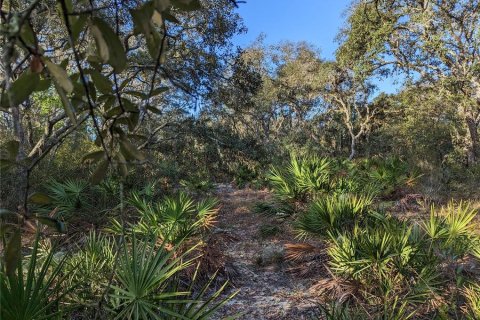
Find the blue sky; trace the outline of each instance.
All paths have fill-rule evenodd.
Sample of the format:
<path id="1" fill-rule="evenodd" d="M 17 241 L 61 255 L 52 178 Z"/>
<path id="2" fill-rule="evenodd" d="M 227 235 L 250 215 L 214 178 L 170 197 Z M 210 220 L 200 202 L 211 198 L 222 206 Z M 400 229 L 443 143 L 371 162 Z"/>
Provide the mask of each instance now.
<path id="1" fill-rule="evenodd" d="M 335 39 L 346 18 L 345 14 L 352 0 L 246 0 L 246 3 L 240 3 L 237 10 L 244 20 L 244 24 L 248 29 L 247 33 L 235 37 L 234 43 L 242 47 L 248 46 L 263 32 L 266 36 L 265 43 L 274 44 L 284 41 L 306 41 L 319 48 L 324 58 L 333 59 L 338 44 Z M 393 80 L 388 80 L 377 81 L 380 90 L 390 93 L 395 92 L 398 85 L 393 84 Z"/>
<path id="2" fill-rule="evenodd" d="M 337 45 L 334 40 L 345 19 L 342 15 L 350 4 L 350 0 L 303 0 L 299 1 L 285 0 L 246 0 L 246 3 L 240 3 L 238 11 L 244 20 L 249 33 L 235 37 L 235 43 L 241 46 L 245 46 L 251 43 L 262 33 L 266 34 L 266 43 L 273 44 L 286 40 L 295 41 L 306 41 L 311 43 L 320 48 L 324 58 L 332 58 Z"/>

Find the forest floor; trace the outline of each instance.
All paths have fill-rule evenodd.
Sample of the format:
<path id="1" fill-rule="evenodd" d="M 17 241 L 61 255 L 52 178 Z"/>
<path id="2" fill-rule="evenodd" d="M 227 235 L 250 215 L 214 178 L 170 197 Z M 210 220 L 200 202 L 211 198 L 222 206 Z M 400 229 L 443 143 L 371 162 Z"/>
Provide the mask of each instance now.
<path id="1" fill-rule="evenodd" d="M 256 203 L 268 200 L 272 195 L 267 191 L 244 189 L 238 190 L 229 185 L 218 185 L 216 194 L 222 205 L 219 213 L 217 227 L 228 235 L 230 240 L 225 245 L 225 259 L 230 266 L 233 276 L 231 276 L 232 290 L 239 290 L 238 294 L 224 306 L 218 314 L 219 319 L 226 315 L 241 314 L 240 319 L 253 319 L 257 320 L 268 319 L 310 319 L 318 310 L 318 306 L 315 302 L 315 292 L 310 289 L 320 277 L 317 275 L 301 275 L 292 262 L 287 259 L 289 245 L 306 243 L 297 239 L 288 221 L 255 213 L 252 209 Z M 318 264 L 322 270 L 323 262 L 320 253 L 310 262 Z M 262 234 L 262 227 L 269 230 L 273 229 L 277 233 L 269 235 Z M 321 243 L 310 243 L 317 248 L 321 248 Z"/>
<path id="2" fill-rule="evenodd" d="M 214 195 L 220 200 L 221 206 L 217 220 L 217 230 L 225 236 L 228 241 L 222 241 L 221 253 L 224 266 L 232 287 L 229 293 L 239 290 L 238 294 L 225 305 L 217 314 L 217 319 L 223 319 L 226 315 L 240 314 L 238 319 L 249 320 L 285 320 L 318 319 L 320 295 L 319 289 L 333 283 L 331 275 L 325 266 L 327 261 L 324 247 L 321 242 L 298 240 L 292 227 L 291 219 L 265 215 L 254 211 L 255 204 L 267 201 L 273 197 L 268 190 L 237 189 L 227 184 L 219 184 Z M 419 213 L 426 212 L 425 204 L 420 205 L 425 199 L 420 194 L 408 194 L 399 200 L 384 203 L 392 214 L 405 218 L 419 218 Z M 296 262 L 291 255 L 296 252 L 302 252 L 304 259 Z M 472 208 L 480 210 L 480 202 L 476 202 Z"/>

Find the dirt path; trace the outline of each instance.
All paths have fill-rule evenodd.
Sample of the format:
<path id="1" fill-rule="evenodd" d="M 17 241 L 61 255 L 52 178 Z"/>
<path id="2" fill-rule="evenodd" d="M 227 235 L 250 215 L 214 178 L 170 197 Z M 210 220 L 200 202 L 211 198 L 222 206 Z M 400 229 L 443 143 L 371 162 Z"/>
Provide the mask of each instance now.
<path id="1" fill-rule="evenodd" d="M 241 319 L 311 319 L 317 309 L 308 290 L 314 280 L 296 276 L 289 271 L 290 265 L 285 260 L 285 244 L 296 242 L 288 224 L 278 219 L 253 212 L 252 208 L 257 202 L 268 200 L 271 196 L 268 192 L 248 189 L 237 190 L 228 185 L 219 185 L 216 196 L 220 199 L 222 206 L 218 219 L 218 227 L 230 235 L 233 240 L 226 245 L 227 260 L 237 274 L 233 279 L 233 287 L 240 290 L 239 294 L 230 301 L 219 314 L 219 319 L 223 314 L 242 313 Z M 268 236 L 261 233 L 262 226 L 276 230 L 276 234 Z"/>

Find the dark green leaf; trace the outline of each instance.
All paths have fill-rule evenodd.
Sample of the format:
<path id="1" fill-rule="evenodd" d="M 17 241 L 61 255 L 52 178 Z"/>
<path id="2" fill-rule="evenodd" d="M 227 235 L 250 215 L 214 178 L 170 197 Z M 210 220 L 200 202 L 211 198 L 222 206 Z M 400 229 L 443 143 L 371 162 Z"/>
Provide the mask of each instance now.
<path id="1" fill-rule="evenodd" d="M 139 120 L 139 112 L 131 112 L 128 118 L 128 123 L 129 131 L 133 132 L 138 124 Z"/>
<path id="2" fill-rule="evenodd" d="M 154 89 L 151 94 L 151 98 L 152 97 L 165 92 L 169 90 L 169 88 L 167 87 L 160 87 L 155 89 Z"/>
<path id="3" fill-rule="evenodd" d="M 105 153 L 103 150 L 99 150 L 97 151 L 96 151 L 89 153 L 82 158 L 82 162 L 96 162 L 105 157 Z"/>
<path id="4" fill-rule="evenodd" d="M 147 48 L 152 59 L 157 60 L 159 56 L 159 52 L 161 48 L 161 44 L 162 38 L 159 32 L 155 30 L 153 30 L 150 34 L 146 35 L 146 40 Z"/>
<path id="5" fill-rule="evenodd" d="M 91 177 L 90 178 L 90 182 L 94 185 L 96 185 L 100 183 L 105 177 L 106 176 L 109 164 L 110 163 L 106 160 L 103 160 L 98 164 Z"/>
<path id="6" fill-rule="evenodd" d="M 122 153 L 120 151 L 117 155 L 117 165 L 121 175 L 125 178 L 128 174 L 128 169 L 126 164 L 126 160 Z"/>
<path id="7" fill-rule="evenodd" d="M 150 105 L 147 105 L 146 109 L 147 107 L 147 111 L 148 110 L 153 113 L 158 114 L 162 114 L 162 112 L 158 109 Z"/>
<path id="8" fill-rule="evenodd" d="M 113 107 L 116 102 L 117 101 L 115 96 L 109 95 L 103 95 L 98 98 L 99 105 L 103 103 L 102 108 L 104 110 L 108 110 Z"/>
<path id="9" fill-rule="evenodd" d="M 137 91 L 131 90 L 127 91 L 126 91 L 123 93 L 128 94 L 141 99 L 145 99 L 147 96 L 145 93 Z"/>
<path id="10" fill-rule="evenodd" d="M 137 9 L 131 9 L 130 12 L 132 19 L 134 23 L 134 34 L 143 34 L 147 37 L 154 29 L 154 27 L 151 22 L 151 20 L 154 10 L 152 3 L 148 3 Z"/>
<path id="11" fill-rule="evenodd" d="M 134 32 L 138 34 L 140 33 L 144 34 L 146 40 L 147 48 L 152 59 L 156 60 L 159 55 L 160 45 L 162 38 L 160 34 L 152 24 L 152 17 L 154 10 L 152 3 L 148 3 L 138 9 L 134 9 L 130 10 L 135 27 Z"/>
<path id="12" fill-rule="evenodd" d="M 44 62 L 47 68 L 57 84 L 64 90 L 68 93 L 70 93 L 74 90 L 73 84 L 64 68 L 60 66 L 53 63 L 47 59 L 44 59 Z"/>
<path id="13" fill-rule="evenodd" d="M 80 34 L 84 29 L 87 21 L 87 16 L 85 15 L 80 15 L 72 25 L 72 35 L 74 40 L 76 41 L 78 38 Z"/>
<path id="14" fill-rule="evenodd" d="M 24 43 L 31 47 L 35 47 L 36 45 L 36 37 L 34 32 L 31 27 L 30 23 L 24 23 L 22 26 L 20 33 L 20 36 Z"/>
<path id="15" fill-rule="evenodd" d="M 41 79 L 38 84 L 35 90 L 36 91 L 43 91 L 48 90 L 51 84 L 51 80 L 49 79 Z"/>
<path id="16" fill-rule="evenodd" d="M 10 106 L 19 104 L 25 101 L 30 95 L 34 91 L 38 84 L 40 79 L 38 73 L 33 73 L 26 71 L 16 80 L 13 83 L 10 90 L 10 93 L 12 101 L 10 101 Z"/>
<path id="17" fill-rule="evenodd" d="M 4 255 L 5 262 L 6 272 L 9 277 L 15 276 L 15 272 L 21 261 L 21 231 L 17 228 L 10 238 L 6 246 L 5 251 L 5 257 Z"/>
<path id="18" fill-rule="evenodd" d="M 121 139 L 120 142 L 120 149 L 125 158 L 130 160 L 131 159 L 135 159 L 141 161 L 145 160 L 145 158 L 144 154 L 140 151 L 132 144 L 129 141 L 125 139 Z"/>
<path id="19" fill-rule="evenodd" d="M 123 71 L 126 66 L 127 62 L 125 50 L 120 40 L 117 35 L 110 27 L 106 22 L 99 18 L 93 18 L 92 21 L 94 25 L 98 28 L 108 48 L 108 62 L 114 69 L 116 73 Z"/>
<path id="20" fill-rule="evenodd" d="M 119 106 L 117 106 L 110 109 L 106 112 L 104 116 L 108 119 L 113 117 L 116 116 L 123 114 L 121 113 L 123 112 L 121 107 Z"/>
<path id="21" fill-rule="evenodd" d="M 74 124 L 76 124 L 76 120 L 75 111 L 73 107 L 64 90 L 55 82 L 55 86 L 58 94 L 62 102 L 62 104 L 67 115 Z"/>
<path id="22" fill-rule="evenodd" d="M 110 54 L 108 46 L 103 34 L 101 30 L 95 25 L 91 25 L 90 28 L 90 32 L 94 38 L 96 44 L 98 57 L 102 63 L 107 63 L 109 59 Z M 92 56 L 88 58 L 89 62 L 94 60 L 93 56 Z"/>
<path id="23" fill-rule="evenodd" d="M 126 111 L 131 112 L 139 112 L 139 110 L 138 106 L 133 103 L 129 100 L 124 98 L 122 98 L 122 104 Z"/>
<path id="24" fill-rule="evenodd" d="M 90 70 L 90 75 L 95 86 L 101 93 L 106 94 L 111 94 L 112 92 L 113 83 L 105 76 L 101 74 L 101 73 L 94 70 Z"/>
<path id="25" fill-rule="evenodd" d="M 50 227 L 55 228 L 58 232 L 63 233 L 67 232 L 66 231 L 66 228 L 64 223 L 61 221 L 57 219 L 45 216 L 34 216 L 35 219 L 41 223 Z"/>
<path id="26" fill-rule="evenodd" d="M 173 23 L 177 24 L 181 23 L 180 22 L 175 16 L 168 12 L 163 12 L 162 14 L 165 19 Z"/>
<path id="27" fill-rule="evenodd" d="M 43 193 L 38 192 L 34 192 L 28 197 L 28 201 L 32 203 L 41 205 L 50 204 L 53 200 L 52 198 L 47 195 Z"/>

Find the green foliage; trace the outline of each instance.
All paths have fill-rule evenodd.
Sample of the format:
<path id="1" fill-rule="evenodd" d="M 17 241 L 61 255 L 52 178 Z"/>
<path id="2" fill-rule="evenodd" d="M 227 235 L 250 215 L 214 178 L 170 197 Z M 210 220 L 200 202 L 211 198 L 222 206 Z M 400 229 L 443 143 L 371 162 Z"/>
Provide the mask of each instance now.
<path id="1" fill-rule="evenodd" d="M 46 184 L 47 196 L 50 198 L 47 204 L 39 208 L 39 212 L 47 214 L 55 209 L 56 214 L 55 217 L 67 219 L 77 212 L 88 210 L 91 202 L 87 194 L 87 190 L 88 186 L 86 181 L 79 180 L 68 179 L 63 182 L 56 181 L 52 181 Z"/>
<path id="2" fill-rule="evenodd" d="M 272 186 L 276 196 L 282 201 L 292 203 L 300 201 L 305 201 L 312 198 L 315 194 L 329 190 L 329 181 L 331 174 L 329 159 L 313 157 L 305 158 L 299 158 L 295 156 L 291 156 L 289 164 L 283 169 L 279 167 L 273 167 L 269 173 L 268 178 Z"/>
<path id="3" fill-rule="evenodd" d="M 412 187 L 419 176 L 414 173 L 412 173 L 408 164 L 398 158 L 393 157 L 379 161 L 375 161 L 372 163 L 366 163 L 367 167 L 366 169 L 370 179 L 373 183 L 379 187 L 382 195 L 388 196 L 392 194 L 400 188 Z"/>
<path id="4" fill-rule="evenodd" d="M 171 281 L 173 277 L 192 263 L 192 261 L 182 262 L 183 254 L 178 257 L 174 257 L 175 250 L 168 251 L 165 247 L 166 242 L 162 242 L 161 248 L 155 248 L 155 243 L 144 242 L 140 242 L 133 237 L 130 250 L 125 246 L 124 252 L 121 255 L 118 267 L 115 271 L 115 277 L 117 281 L 109 295 L 111 300 L 112 308 L 116 319 L 160 319 L 160 315 L 167 316 L 179 316 L 169 305 L 175 301 L 175 298 L 188 296 L 188 293 L 175 290 L 171 286 Z"/>
<path id="5" fill-rule="evenodd" d="M 398 222 L 389 218 L 387 223 L 378 221 L 379 227 L 368 226 L 364 228 L 356 226 L 352 231 L 335 236 L 332 235 L 332 246 L 327 250 L 331 259 L 330 264 L 332 271 L 346 279 L 352 279 L 362 286 L 363 293 L 371 305 L 384 303 L 398 296 L 402 296 L 402 303 L 411 304 L 422 304 L 426 303 L 442 290 L 440 275 L 436 267 L 436 260 L 417 238 L 412 236 L 412 227 L 408 227 L 406 223 Z"/>
<path id="6" fill-rule="evenodd" d="M 2 306 L 0 312 L 0 318 L 7 320 L 18 320 L 53 319 L 60 313 L 59 304 L 64 300 L 65 294 L 74 289 L 73 287 L 65 287 L 64 282 L 65 278 L 62 274 L 65 262 L 65 258 L 61 258 L 60 261 L 56 261 L 55 251 L 51 250 L 39 261 L 38 253 L 39 247 L 39 237 L 37 237 L 30 257 L 24 270 L 22 264 L 19 264 L 16 274 L 8 276 L 5 272 L 5 267 L 2 263 L 2 269 L 0 272 L 0 305 Z"/>
<path id="7" fill-rule="evenodd" d="M 343 279 L 354 281 L 361 289 L 360 293 L 371 307 L 379 311 L 378 306 L 384 304 L 386 309 L 381 312 L 385 316 L 393 310 L 397 312 L 403 310 L 399 318 L 389 314 L 388 319 L 401 319 L 413 316 L 416 306 L 424 305 L 439 295 L 450 285 L 448 281 L 453 281 L 458 287 L 468 276 L 462 273 L 461 260 L 474 251 L 478 243 L 478 237 L 475 233 L 473 220 L 476 212 L 469 208 L 469 204 L 461 203 L 456 205 L 452 202 L 437 212 L 432 206 L 430 217 L 421 222 L 402 221 L 390 216 L 377 213 L 371 213 L 365 223 L 357 223 L 351 228 L 346 227 L 340 232 L 330 232 L 331 243 L 328 249 L 329 264 L 332 271 Z M 446 275 L 439 269 L 441 265 L 452 265 L 456 275 Z M 398 309 L 386 306 L 385 302 L 398 298 Z M 467 289 L 467 293 L 475 301 L 475 292 Z"/>
<path id="8" fill-rule="evenodd" d="M 461 202 L 457 204 L 451 201 L 447 206 L 442 207 L 438 213 L 432 205 L 429 218 L 420 224 L 425 232 L 432 247 L 439 251 L 443 255 L 451 258 L 455 260 L 460 258 L 469 253 L 474 254 L 478 249 L 478 236 L 475 231 L 475 225 L 473 221 L 477 213 L 475 209 L 470 208 L 469 203 Z"/>
<path id="9" fill-rule="evenodd" d="M 113 270 L 116 253 L 113 239 L 95 231 L 90 231 L 85 240 L 85 244 L 67 258 L 65 266 L 65 273 L 67 276 L 65 284 L 76 289 L 69 294 L 70 299 L 73 303 L 86 307 L 92 307 L 103 292 L 106 278 L 107 280 Z"/>
<path id="10" fill-rule="evenodd" d="M 401 303 L 398 297 L 394 297 L 393 302 L 389 301 L 385 303 L 382 309 L 374 314 L 365 310 L 360 307 L 357 307 L 348 303 L 341 303 L 335 302 L 323 305 L 320 306 L 322 316 L 327 320 L 361 320 L 365 319 L 380 320 L 405 320 L 410 319 L 415 316 L 415 311 L 410 311 L 406 303 Z"/>
<path id="11" fill-rule="evenodd" d="M 237 186 L 241 188 L 245 186 L 247 184 L 254 181 L 258 176 L 258 174 L 253 170 L 247 166 L 243 165 L 239 165 L 234 172 L 234 181 Z"/>
<path id="12" fill-rule="evenodd" d="M 464 290 L 465 300 L 466 298 L 466 304 L 465 309 L 466 317 L 468 320 L 472 320 L 480 318 L 480 287 L 477 283 L 468 287 Z"/>
<path id="13" fill-rule="evenodd" d="M 181 290 L 179 278 L 180 272 L 192 264 L 194 260 L 185 258 L 196 247 L 194 246 L 180 255 L 177 251 L 177 247 L 167 248 L 167 243 L 163 240 L 160 246 L 156 246 L 156 241 L 149 241 L 143 242 L 138 240 L 133 236 L 131 245 L 121 253 L 119 264 L 115 272 L 116 281 L 109 294 L 111 309 L 117 319 L 206 319 L 233 296 L 232 295 L 225 298 L 218 298 L 226 287 L 226 283 L 207 298 L 207 291 L 213 278 L 197 293 L 190 291 Z M 187 290 L 193 290 L 194 277 Z"/>
<path id="14" fill-rule="evenodd" d="M 187 180 L 181 180 L 180 183 L 182 187 L 186 188 L 186 190 L 193 192 L 202 193 L 206 193 L 211 191 L 214 189 L 214 185 L 212 181 L 207 177 L 191 177 Z"/>
<path id="15" fill-rule="evenodd" d="M 302 238 L 310 234 L 321 236 L 326 236 L 328 232 L 334 232 L 351 229 L 353 225 L 362 221 L 368 213 L 369 208 L 373 201 L 373 196 L 359 196 L 348 194 L 337 194 L 339 195 L 326 196 L 314 201 L 306 212 L 300 215 L 296 222 L 296 226 Z"/>
<path id="16" fill-rule="evenodd" d="M 341 36 L 343 41 L 337 53 L 337 58 L 341 63 L 348 64 L 355 62 L 359 72 L 367 73 L 370 72 L 374 65 L 376 59 L 380 56 L 385 53 L 385 48 L 384 43 L 393 30 L 393 22 L 388 15 L 382 15 L 376 10 L 374 5 L 359 3 L 353 12 L 348 18 L 348 27 L 342 31 Z"/>
<path id="17" fill-rule="evenodd" d="M 267 201 L 268 202 L 260 202 L 256 203 L 253 207 L 253 211 L 256 213 L 261 214 L 268 216 L 275 217 L 281 217 L 279 218 L 285 217 L 293 213 L 293 209 L 291 205 L 283 203 L 279 203 Z"/>
<path id="18" fill-rule="evenodd" d="M 413 174 L 408 164 L 396 158 L 356 161 L 358 162 L 331 160 L 326 158 L 308 157 L 291 157 L 290 164 L 284 169 L 273 167 L 268 176 L 274 192 L 280 202 L 293 204 L 297 202 L 304 202 L 320 197 L 325 194 L 360 194 L 371 196 L 378 194 L 384 196 L 390 196 L 396 191 L 413 186 L 418 175 Z"/>
<path id="19" fill-rule="evenodd" d="M 171 243 L 175 244 L 187 237 L 198 235 L 204 230 L 212 226 L 217 212 L 217 200 L 210 198 L 197 202 L 186 194 L 181 192 L 177 196 L 171 197 L 166 197 L 163 201 L 155 203 L 149 203 L 137 194 L 133 194 L 130 202 L 137 210 L 140 215 L 140 221 L 132 227 L 135 232 L 149 236 L 154 236 Z"/>
<path id="20" fill-rule="evenodd" d="M 191 280 L 189 291 L 191 294 L 190 300 L 186 303 L 179 302 L 176 306 L 176 312 L 182 315 L 182 317 L 189 319 L 201 320 L 210 319 L 215 313 L 218 310 L 234 297 L 240 291 L 233 291 L 233 293 L 227 295 L 225 289 L 227 288 L 228 282 L 226 282 L 217 289 L 212 286 L 216 277 L 216 273 L 198 290 L 193 289 L 197 283 L 197 279 L 199 272 L 200 264 L 198 264 L 194 275 Z M 231 318 L 235 318 L 237 316 L 232 314 Z"/>
<path id="21" fill-rule="evenodd" d="M 261 225 L 259 230 L 261 237 L 265 239 L 266 238 L 272 237 L 276 235 L 281 231 L 279 227 L 275 225 L 267 224 L 263 225 Z"/>
<path id="22" fill-rule="evenodd" d="M 302 42 L 265 47 L 260 40 L 233 56 L 228 39 L 243 29 L 233 0 L 151 0 L 105 6 L 89 5 L 83 1 L 61 0 L 53 11 L 45 1 L 9 1 L 0 27 L 4 77 L 0 83 L 0 155 L 1 185 L 0 234 L 4 245 L 0 283 L 1 319 L 40 319 L 60 316 L 65 300 L 87 318 L 106 301 L 113 317 L 141 319 L 206 319 L 225 302 L 224 285 L 217 291 L 212 287 L 214 276 L 202 287 L 191 274 L 199 242 L 207 252 L 206 230 L 214 224 L 219 202 L 213 199 L 197 200 L 197 195 L 214 190 L 212 181 L 232 182 L 241 187 L 265 181 L 265 168 L 272 166 L 266 176 L 276 197 L 272 203 L 256 203 L 254 211 L 277 218 L 292 217 L 300 236 L 317 235 L 325 244 L 333 279 L 356 288 L 325 309 L 323 316 L 328 319 L 408 319 L 422 312 L 432 312 L 426 316 L 479 318 L 479 289 L 469 271 L 480 262 L 480 244 L 475 211 L 466 202 L 450 203 L 438 211 L 432 206 L 429 217 L 409 220 L 395 209 L 395 218 L 379 211 L 374 199 L 399 200 L 402 210 L 419 179 L 416 167 L 426 175 L 422 188 L 437 199 L 455 189 L 464 199 L 476 194 L 479 185 L 478 94 L 479 1 L 356 1 L 351 8 L 334 61 L 323 60 L 315 47 Z M 73 223 L 66 244 L 56 256 L 47 240 L 44 249 L 37 239 L 31 256 L 23 265 L 22 230 L 33 229 L 49 234 L 48 226 L 65 233 L 65 221 Z M 395 69 L 413 73 L 399 93 L 370 98 L 377 88 L 371 83 L 373 76 L 391 74 Z M 87 227 L 103 228 L 106 223 L 100 219 L 111 219 L 116 238 L 93 232 L 84 237 Z M 261 238 L 271 237 L 281 232 L 277 225 L 265 224 L 258 227 Z M 354 161 L 342 161 L 349 148 Z M 188 110 L 197 101 L 202 101 L 200 110 Z M 270 264 L 262 255 L 258 264 Z M 274 252 L 272 261 L 277 261 L 281 253 Z M 93 173 L 87 184 L 86 173 Z M 305 263 L 306 268 L 318 263 Z"/>

